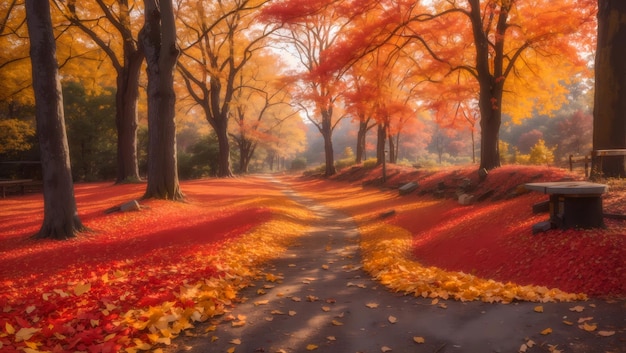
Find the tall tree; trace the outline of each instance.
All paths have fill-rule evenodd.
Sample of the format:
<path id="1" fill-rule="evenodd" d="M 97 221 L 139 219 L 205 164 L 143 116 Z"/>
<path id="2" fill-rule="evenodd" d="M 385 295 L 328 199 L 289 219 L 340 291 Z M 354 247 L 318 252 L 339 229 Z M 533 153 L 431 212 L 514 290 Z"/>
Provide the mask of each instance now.
<path id="1" fill-rule="evenodd" d="M 129 0 L 115 0 L 112 4 L 103 0 L 97 0 L 93 2 L 82 1 L 78 2 L 78 9 L 76 0 L 63 1 L 55 0 L 55 2 L 69 21 L 87 35 L 108 57 L 116 73 L 117 90 L 116 95 L 116 112 L 115 117 L 117 132 L 117 183 L 141 179 L 139 175 L 137 153 L 137 107 L 140 70 L 144 57 L 133 34 L 135 31 L 131 20 L 134 2 L 129 6 Z"/>
<path id="2" fill-rule="evenodd" d="M 328 57 L 328 51 L 341 37 L 345 28 L 350 24 L 349 18 L 344 15 L 343 9 L 332 4 L 322 6 L 318 9 L 312 9 L 319 4 L 313 3 L 303 6 L 302 2 L 293 1 L 275 2 L 265 10 L 264 17 L 269 21 L 275 21 L 284 25 L 284 30 L 279 33 L 279 40 L 287 43 L 295 51 L 295 55 L 303 70 L 293 75 L 294 98 L 301 100 L 299 105 L 309 121 L 315 126 L 324 139 L 325 175 L 330 176 L 336 173 L 334 162 L 334 153 L 332 136 L 337 125 L 344 116 L 337 113 L 338 102 L 341 97 L 343 82 L 343 72 L 320 72 L 320 67 L 324 67 Z"/>
<path id="3" fill-rule="evenodd" d="M 35 237 L 40 238 L 66 239 L 73 237 L 85 228 L 79 218 L 74 193 L 68 145 L 65 127 L 62 95 L 56 55 L 56 48 L 50 12 L 50 5 L 48 1 L 26 0 L 26 10 L 33 78 L 33 87 L 35 94 L 37 130 L 40 145 L 43 179 L 44 209 L 44 218 L 42 226 Z"/>
<path id="4" fill-rule="evenodd" d="M 232 177 L 230 162 L 229 125 L 231 116 L 231 105 L 238 87 L 237 78 L 242 70 L 250 61 L 255 53 L 263 48 L 265 38 L 274 30 L 272 26 L 259 26 L 255 19 L 259 10 L 268 0 L 237 0 L 228 2 L 204 2 L 188 1 L 183 3 L 183 9 L 179 13 L 184 27 L 182 36 L 183 47 L 179 67 L 191 98 L 203 109 L 206 119 L 216 133 L 219 143 L 219 177 Z"/>
<path id="5" fill-rule="evenodd" d="M 598 39 L 595 66 L 595 93 L 593 131 L 593 150 L 605 149 L 626 148 L 626 9 L 626 2 L 619 0 L 598 0 Z M 599 157 L 594 158 L 594 173 L 601 173 L 606 177 L 626 177 L 626 165 L 624 156 L 602 157 L 601 170 L 599 170 Z"/>
<path id="6" fill-rule="evenodd" d="M 176 41 L 176 28 L 173 8 L 171 0 L 144 0 L 145 16 L 145 23 L 140 35 L 140 44 L 145 54 L 147 65 L 148 86 L 147 90 L 148 102 L 148 125 L 149 127 L 147 188 L 143 198 L 155 198 L 175 200 L 180 200 L 184 197 L 180 189 L 177 166 L 175 110 L 174 71 L 180 51 Z"/>

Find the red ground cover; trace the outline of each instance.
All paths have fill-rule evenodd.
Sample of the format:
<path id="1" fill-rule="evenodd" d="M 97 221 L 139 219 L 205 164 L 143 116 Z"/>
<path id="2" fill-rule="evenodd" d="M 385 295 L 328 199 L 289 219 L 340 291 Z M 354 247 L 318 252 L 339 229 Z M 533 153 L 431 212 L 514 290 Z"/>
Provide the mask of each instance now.
<path id="1" fill-rule="evenodd" d="M 592 296 L 626 296 L 626 221 L 605 219 L 607 229 L 554 231 L 532 235 L 532 224 L 548 219 L 548 214 L 532 214 L 532 205 L 548 198 L 538 193 L 527 193 L 512 198 L 519 185 L 528 182 L 551 181 L 581 177 L 556 168 L 507 166 L 492 171 L 484 183 L 479 183 L 475 167 L 442 169 L 437 171 L 418 171 L 414 169 L 391 166 L 388 175 L 388 181 L 384 186 L 379 183 L 381 168 L 367 170 L 356 168 L 344 171 L 331 180 L 309 179 L 292 181 L 297 189 L 316 189 L 309 196 L 346 210 L 359 220 L 366 221 L 392 208 L 398 212 L 386 221 L 410 231 L 414 235 L 413 254 L 416 260 L 422 264 L 454 271 L 460 271 L 499 281 L 548 286 L 575 293 L 582 292 Z M 446 192 L 454 195 L 456 185 L 465 177 L 476 185 L 473 195 L 489 194 L 485 201 L 464 207 L 451 197 L 441 200 L 433 198 L 432 194 L 442 181 L 448 185 Z M 605 211 L 624 214 L 626 193 L 618 188 L 605 197 Z M 420 186 L 416 192 L 407 196 L 398 196 L 397 190 L 386 191 L 383 198 L 379 189 L 368 185 L 382 187 L 397 186 L 410 181 L 418 181 Z"/>
<path id="2" fill-rule="evenodd" d="M 111 324 L 121 313 L 133 308 L 141 308 L 173 299 L 173 293 L 183 281 L 194 281 L 217 274 L 216 264 L 205 262 L 206 256 L 218 251 L 223 242 L 236 237 L 272 217 L 270 210 L 260 207 L 250 200 L 262 200 L 263 196 L 276 191 L 269 184 L 261 187 L 255 181 L 231 180 L 185 182 L 182 186 L 189 203 L 176 203 L 153 200 L 141 202 L 143 210 L 139 212 L 104 214 L 105 209 L 142 196 L 146 185 L 77 184 L 75 190 L 80 218 L 93 231 L 68 241 L 33 241 L 28 236 L 37 232 L 42 220 L 42 195 L 30 195 L 0 200 L 0 348 L 4 352 L 20 351 L 26 347 L 14 347 L 1 333 L 36 326 L 44 327 L 41 333 L 49 339 L 41 346 L 56 351 L 88 349 L 93 352 L 118 351 L 120 342 L 112 340 L 97 344 L 107 335 L 114 334 L 136 338 L 138 334 Z M 85 283 L 91 285 L 88 292 L 77 295 Z M 57 344 L 60 336 L 69 344 L 62 348 Z"/>

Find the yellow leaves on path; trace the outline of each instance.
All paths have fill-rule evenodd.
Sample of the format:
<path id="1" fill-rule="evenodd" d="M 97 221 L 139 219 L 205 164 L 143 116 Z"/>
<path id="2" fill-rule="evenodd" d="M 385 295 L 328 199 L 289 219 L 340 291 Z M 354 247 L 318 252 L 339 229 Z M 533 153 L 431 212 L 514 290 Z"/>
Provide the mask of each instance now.
<path id="1" fill-rule="evenodd" d="M 543 306 L 535 306 L 534 309 L 535 312 L 539 313 L 543 313 L 544 311 Z"/>
<path id="2" fill-rule="evenodd" d="M 307 350 L 310 351 L 318 349 L 318 346 L 314 344 L 308 344 L 306 347 Z"/>
<path id="3" fill-rule="evenodd" d="M 416 343 L 421 344 L 425 343 L 425 339 L 423 337 L 419 336 L 415 336 L 414 338 L 413 336 L 413 341 Z"/>
<path id="4" fill-rule="evenodd" d="M 539 286 L 524 286 L 485 279 L 461 272 L 453 272 L 434 267 L 426 267 L 413 260 L 410 254 L 413 238 L 412 234 L 403 228 L 383 223 L 375 223 L 360 227 L 363 264 L 363 269 L 384 285 L 395 291 L 430 298 L 453 299 L 463 301 L 479 300 L 491 303 L 495 302 L 508 303 L 516 300 L 539 302 L 586 300 L 585 294 L 574 294 Z"/>
<path id="5" fill-rule="evenodd" d="M 193 327 L 193 322 L 203 322 L 214 316 L 224 314 L 226 306 L 232 303 L 238 290 L 248 285 L 251 280 L 261 274 L 258 269 L 260 264 L 269 261 L 286 250 L 289 245 L 307 229 L 307 222 L 313 218 L 312 213 L 296 203 L 285 198 L 278 201 L 274 200 L 271 206 L 274 215 L 273 219 L 253 229 L 243 236 L 227 241 L 217 254 L 205 259 L 207 263 L 215 264 L 216 268 L 222 272 L 219 277 L 208 278 L 196 283 L 184 283 L 175 294 L 177 298 L 176 302 L 167 302 L 153 307 L 130 310 L 122 315 L 125 324 L 140 330 L 148 330 L 152 342 L 167 343 L 180 334 L 183 330 Z M 246 316 L 240 316 L 228 319 L 233 327 L 241 327 L 246 325 Z M 90 283 L 75 286 L 74 293 L 78 296 L 90 290 Z M 264 278 L 269 282 L 282 282 L 282 276 L 266 273 Z M 259 300 L 254 305 L 267 305 L 269 300 Z M 264 289 L 271 289 L 274 285 L 265 285 Z M 143 349 L 143 345 L 136 344 L 136 349 Z M 295 315 L 295 311 L 289 311 L 290 316 Z M 284 314 L 273 311 L 272 314 Z"/>
<path id="6" fill-rule="evenodd" d="M 547 328 L 543 330 L 540 333 L 543 335 L 548 335 L 552 333 L 554 331 L 550 328 Z"/>

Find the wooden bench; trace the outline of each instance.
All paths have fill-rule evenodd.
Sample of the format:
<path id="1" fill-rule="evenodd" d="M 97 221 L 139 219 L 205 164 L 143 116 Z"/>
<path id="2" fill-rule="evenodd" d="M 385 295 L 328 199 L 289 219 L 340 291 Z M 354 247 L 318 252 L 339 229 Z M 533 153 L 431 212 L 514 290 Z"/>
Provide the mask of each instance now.
<path id="1" fill-rule="evenodd" d="M 589 167 L 591 162 L 591 158 L 589 155 L 579 156 L 569 155 L 569 163 L 570 171 L 573 171 L 574 164 L 577 163 L 584 163 L 584 168 L 585 178 L 589 178 Z"/>
<path id="2" fill-rule="evenodd" d="M 591 152 L 592 158 L 593 160 L 597 159 L 598 161 L 598 166 L 594 166 L 594 170 L 602 171 L 603 169 L 602 165 L 603 163 L 603 158 L 605 157 L 620 156 L 626 156 L 626 149 L 604 149 L 602 150 L 595 150 Z"/>
<path id="3" fill-rule="evenodd" d="M 43 186 L 41 181 L 35 181 L 31 179 L 20 179 L 18 180 L 0 180 L 1 197 L 5 198 L 7 194 L 7 191 L 13 190 L 17 190 L 21 195 L 25 194 L 27 190 L 35 189 L 39 189 Z"/>
<path id="4" fill-rule="evenodd" d="M 550 195 L 549 204 L 549 209 L 550 215 L 549 224 L 541 223 L 533 227 L 533 230 L 543 231 L 548 229 L 557 228 L 563 229 L 576 228 L 595 228 L 604 227 L 602 204 L 602 195 L 609 190 L 607 185 L 583 181 L 574 181 L 570 182 L 553 182 L 531 183 L 525 184 L 526 189 L 539 192 Z"/>

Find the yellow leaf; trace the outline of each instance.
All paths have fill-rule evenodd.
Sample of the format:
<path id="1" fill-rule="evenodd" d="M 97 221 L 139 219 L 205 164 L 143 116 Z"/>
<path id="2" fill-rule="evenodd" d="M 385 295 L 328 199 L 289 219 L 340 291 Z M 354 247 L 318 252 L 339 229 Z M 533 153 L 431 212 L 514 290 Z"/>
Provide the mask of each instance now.
<path id="1" fill-rule="evenodd" d="M 332 309 L 330 307 L 326 306 L 322 306 L 321 308 L 324 312 L 328 312 Z"/>
<path id="2" fill-rule="evenodd" d="M 292 301 L 296 302 L 300 302 L 301 300 L 301 298 L 299 297 L 295 297 L 295 296 L 291 298 L 292 300 Z"/>
<path id="3" fill-rule="evenodd" d="M 579 325 L 579 329 L 580 328 L 588 332 L 592 332 L 596 330 L 597 329 L 597 325 L 595 324 L 589 324 L 585 322 L 584 321 L 583 325 Z"/>
<path id="4" fill-rule="evenodd" d="M 273 310 L 272 309 L 271 314 L 276 315 L 284 315 L 285 313 L 279 310 Z"/>
<path id="5" fill-rule="evenodd" d="M 522 344 L 519 349 L 518 351 L 519 353 L 523 353 L 527 352 L 528 348 L 530 348 L 526 345 L 528 344 Z"/>
<path id="6" fill-rule="evenodd" d="M 212 336 L 211 338 L 211 342 L 214 342 L 218 340 L 220 338 L 217 336 Z"/>
<path id="7" fill-rule="evenodd" d="M 112 333 L 104 337 L 104 339 L 103 339 L 105 342 L 110 340 L 116 336 L 116 334 L 114 333 Z"/>
<path id="8" fill-rule="evenodd" d="M 307 350 L 310 351 L 315 350 L 319 347 L 317 345 L 313 344 L 308 344 L 306 347 Z"/>
<path id="9" fill-rule="evenodd" d="M 208 326 L 205 330 L 205 332 L 211 332 L 216 331 L 217 327 L 216 325 L 212 325 Z"/>
<path id="10" fill-rule="evenodd" d="M 577 312 L 582 312 L 584 310 L 584 306 L 583 306 L 577 305 L 579 306 L 575 306 L 571 308 L 569 308 L 570 311 Z"/>
<path id="11" fill-rule="evenodd" d="M 235 347 L 231 347 L 229 348 L 228 348 L 226 352 L 229 353 L 234 353 L 236 348 Z"/>
<path id="12" fill-rule="evenodd" d="M 20 330 L 15 333 L 15 341 L 17 342 L 26 341 L 30 339 L 34 334 L 40 331 L 41 331 L 41 329 L 33 328 L 21 328 Z"/>
<path id="13" fill-rule="evenodd" d="M 322 269 L 327 270 L 329 269 L 329 266 L 325 264 L 321 266 Z"/>
<path id="14" fill-rule="evenodd" d="M 33 305 L 29 306 L 28 306 L 25 311 L 27 311 L 25 312 L 29 314 L 32 313 L 35 309 L 36 307 Z"/>
<path id="15" fill-rule="evenodd" d="M 31 348 L 36 350 L 37 348 L 38 350 L 38 346 L 42 344 L 38 343 L 40 344 L 34 342 L 30 342 L 26 341 L 27 342 L 24 342 L 27 346 Z"/>
<path id="16" fill-rule="evenodd" d="M 263 305 L 267 305 L 269 302 L 269 300 L 260 300 L 262 301 L 258 301 L 254 302 L 255 307 L 256 306 Z"/>
<path id="17" fill-rule="evenodd" d="M 232 327 L 240 327 L 245 326 L 246 322 L 245 320 L 240 320 L 236 321 L 232 321 L 231 324 Z"/>
<path id="18" fill-rule="evenodd" d="M 431 305 L 437 305 L 439 303 L 439 299 L 436 298 L 431 301 Z"/>
<path id="19" fill-rule="evenodd" d="M 5 329 L 8 334 L 13 334 L 15 333 L 15 329 L 10 323 L 6 322 L 5 325 Z"/>
<path id="20" fill-rule="evenodd" d="M 563 320 L 562 322 L 567 325 L 572 326 L 573 324 L 574 323 L 566 320 Z"/>
<path id="21" fill-rule="evenodd" d="M 87 283 L 85 284 L 78 284 L 74 289 L 74 294 L 77 296 L 79 296 L 87 292 L 91 289 L 91 283 Z"/>
<path id="22" fill-rule="evenodd" d="M 388 319 L 389 322 L 393 324 L 395 324 L 397 322 L 397 318 L 393 316 L 389 316 Z"/>
<path id="23" fill-rule="evenodd" d="M 343 324 L 343 323 L 337 320 L 332 320 L 332 322 L 331 322 L 333 326 L 342 326 Z"/>
<path id="24" fill-rule="evenodd" d="M 538 313 L 543 313 L 544 311 L 544 310 L 543 306 L 539 305 L 541 306 L 536 306 L 534 307 L 534 311 Z"/>
<path id="25" fill-rule="evenodd" d="M 615 335 L 615 331 L 598 331 L 598 335 L 603 337 L 607 337 Z"/>
<path id="26" fill-rule="evenodd" d="M 296 315 L 296 311 L 290 310 L 288 313 L 289 316 L 294 316 Z"/>
<path id="27" fill-rule="evenodd" d="M 385 353 L 387 352 L 391 352 L 393 350 L 390 347 L 384 346 L 382 348 L 381 346 L 381 351 Z"/>
<path id="28" fill-rule="evenodd" d="M 376 303 L 367 303 L 365 306 L 369 308 L 376 308 L 380 305 Z"/>
<path id="29" fill-rule="evenodd" d="M 241 344 L 241 340 L 238 338 L 234 339 L 233 338 L 230 342 L 229 340 L 229 343 L 237 345 L 240 345 Z"/>
<path id="30" fill-rule="evenodd" d="M 328 336 L 325 338 L 329 341 L 336 341 L 336 337 L 334 336 Z"/>
<path id="31" fill-rule="evenodd" d="M 419 336 L 415 336 L 414 338 L 413 336 L 413 341 L 416 343 L 422 344 L 425 343 L 425 339 L 424 338 Z"/>
<path id="32" fill-rule="evenodd" d="M 547 328 L 542 331 L 541 332 L 542 335 L 547 335 L 552 333 L 552 329 L 551 328 Z"/>

